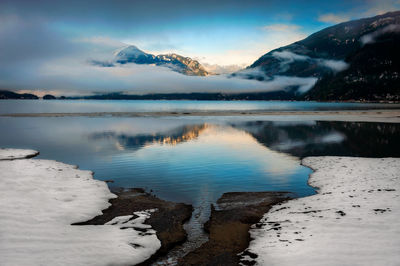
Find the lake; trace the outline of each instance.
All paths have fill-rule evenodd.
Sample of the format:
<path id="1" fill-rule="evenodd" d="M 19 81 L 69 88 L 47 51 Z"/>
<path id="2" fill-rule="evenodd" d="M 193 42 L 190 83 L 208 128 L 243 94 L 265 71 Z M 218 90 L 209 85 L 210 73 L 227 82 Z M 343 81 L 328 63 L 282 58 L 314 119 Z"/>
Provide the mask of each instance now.
<path id="1" fill-rule="evenodd" d="M 310 170 L 300 165 L 300 158 L 313 155 L 338 155 L 376 157 L 385 156 L 399 156 L 398 124 L 381 123 L 297 121 L 254 121 L 236 120 L 232 117 L 215 120 L 213 118 L 147 117 L 128 118 L 120 117 L 43 117 L 27 118 L 1 117 L 0 122 L 1 132 L 0 143 L 1 147 L 32 148 L 40 151 L 40 158 L 53 159 L 67 163 L 79 165 L 83 169 L 93 170 L 97 179 L 115 181 L 109 185 L 116 187 L 142 187 L 164 199 L 190 203 L 196 206 L 213 204 L 225 191 L 288 191 L 300 196 L 310 195 L 315 191 L 306 184 Z"/>
<path id="2" fill-rule="evenodd" d="M 307 156 L 335 155 L 376 157 L 385 156 L 399 156 L 399 142 L 395 132 L 399 132 L 399 124 L 379 123 L 302 121 L 263 121 L 262 118 L 206 117 L 18 117 L 0 117 L 0 147 L 31 148 L 41 151 L 39 158 L 53 159 L 67 163 L 79 165 L 83 169 L 93 170 L 97 179 L 115 181 L 109 186 L 120 187 L 142 187 L 164 199 L 189 203 L 199 206 L 215 202 L 225 191 L 290 191 L 301 197 L 315 192 L 306 184 L 310 170 L 300 165 L 300 158 Z M 166 110 L 170 111 L 201 110 L 319 110 L 383 108 L 396 105 L 340 103 L 239 101 L 235 102 L 199 101 L 51 101 L 9 100 L 0 102 L 0 113 L 35 112 L 82 112 L 129 111 L 142 112 Z"/>
<path id="3" fill-rule="evenodd" d="M 307 184 L 310 169 L 299 164 L 302 158 L 308 156 L 322 156 L 329 155 L 375 157 L 400 157 L 400 142 L 398 135 L 400 124 L 392 123 L 321 121 L 295 119 L 281 122 L 279 118 L 245 117 L 145 117 L 81 117 L 0 117 L 0 147 L 25 148 L 40 150 L 38 158 L 55 160 L 77 165 L 81 168 L 94 171 L 94 177 L 101 180 L 113 180 L 109 187 L 141 187 L 163 199 L 193 204 L 196 218 L 191 223 L 201 237 L 201 225 L 209 219 L 210 207 L 223 193 L 235 191 L 287 191 L 298 197 L 314 194 L 315 190 Z M 169 110 L 238 110 L 326 110 L 346 108 L 352 109 L 385 108 L 378 104 L 309 103 L 287 102 L 208 102 L 186 101 L 0 101 L 0 113 L 59 112 L 77 112 L 132 111 L 139 112 Z"/>

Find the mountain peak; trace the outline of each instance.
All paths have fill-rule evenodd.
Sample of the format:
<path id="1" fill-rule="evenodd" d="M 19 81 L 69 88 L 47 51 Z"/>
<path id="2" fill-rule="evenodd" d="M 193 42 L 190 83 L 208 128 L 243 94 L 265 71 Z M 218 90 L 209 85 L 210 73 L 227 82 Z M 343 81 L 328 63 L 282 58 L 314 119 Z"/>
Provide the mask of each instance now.
<path id="1" fill-rule="evenodd" d="M 126 47 L 125 47 L 120 50 L 120 54 L 121 52 L 124 53 L 138 53 L 142 54 L 145 53 L 136 46 L 134 45 L 130 45 Z"/>
<path id="2" fill-rule="evenodd" d="M 161 54 L 156 56 L 152 54 L 146 53 L 141 50 L 137 47 L 133 45 L 124 48 L 117 53 L 116 58 L 116 62 L 122 64 L 132 63 L 141 64 L 154 64 L 158 66 L 164 66 L 169 68 L 175 71 L 186 75 L 199 76 L 205 76 L 209 74 L 201 64 L 196 60 L 173 53 Z"/>
<path id="3" fill-rule="evenodd" d="M 116 62 L 122 64 L 130 63 L 131 62 L 135 62 L 139 64 L 146 64 L 146 62 L 148 62 L 152 60 L 154 60 L 154 56 L 150 54 L 148 54 L 138 48 L 134 45 L 130 45 L 130 46 L 124 48 L 117 53 L 116 58 Z"/>

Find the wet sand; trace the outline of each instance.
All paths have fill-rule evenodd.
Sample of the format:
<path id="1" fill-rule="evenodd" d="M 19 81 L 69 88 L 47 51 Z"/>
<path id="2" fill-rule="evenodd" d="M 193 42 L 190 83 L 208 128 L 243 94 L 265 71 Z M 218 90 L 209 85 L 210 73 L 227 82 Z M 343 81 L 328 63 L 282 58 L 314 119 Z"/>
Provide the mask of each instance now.
<path id="1" fill-rule="evenodd" d="M 220 117 L 227 116 L 242 117 L 246 118 L 251 116 L 256 117 L 261 117 L 266 120 L 285 119 L 296 119 L 336 121 L 348 121 L 393 122 L 400 123 L 400 109 L 385 109 L 383 110 L 346 110 L 324 111 L 264 111 L 260 110 L 236 111 L 186 111 L 182 112 L 178 111 L 174 112 L 87 112 L 65 113 L 18 113 L 0 114 L 0 117 Z"/>

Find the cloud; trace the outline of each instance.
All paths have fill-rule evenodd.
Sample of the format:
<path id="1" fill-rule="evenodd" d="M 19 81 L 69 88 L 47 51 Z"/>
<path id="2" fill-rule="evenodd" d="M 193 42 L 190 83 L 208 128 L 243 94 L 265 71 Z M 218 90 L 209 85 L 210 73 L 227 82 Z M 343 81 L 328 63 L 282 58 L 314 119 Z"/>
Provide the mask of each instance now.
<path id="1" fill-rule="evenodd" d="M 290 64 L 296 61 L 310 61 L 311 63 L 315 63 L 319 65 L 330 69 L 334 72 L 339 72 L 344 70 L 348 68 L 348 64 L 345 61 L 341 60 L 332 60 L 320 58 L 312 58 L 308 56 L 296 54 L 287 50 L 282 50 L 284 51 L 276 51 L 271 54 L 276 58 L 281 60 L 281 64 L 280 66 L 282 71 L 286 70 Z"/>
<path id="2" fill-rule="evenodd" d="M 277 87 L 278 85 L 282 87 L 282 88 L 286 88 L 294 86 L 298 86 L 297 92 L 302 94 L 310 90 L 314 86 L 317 81 L 317 78 L 311 77 L 304 78 L 302 77 L 295 77 L 279 76 L 275 76 L 271 83 L 275 83 Z"/>
<path id="3" fill-rule="evenodd" d="M 107 46 L 111 47 L 118 48 L 122 46 L 125 46 L 126 44 L 120 41 L 112 39 L 108 37 L 100 36 L 90 36 L 92 37 L 88 37 L 76 38 L 75 41 L 82 43 L 89 43 L 98 45 Z"/>
<path id="4" fill-rule="evenodd" d="M 276 51 L 272 53 L 272 56 L 276 57 L 274 58 L 282 59 L 288 63 L 291 63 L 295 61 L 305 61 L 310 59 L 310 57 L 308 56 L 301 55 L 285 50 L 281 51 Z"/>
<path id="5" fill-rule="evenodd" d="M 332 60 L 320 59 L 316 59 L 319 64 L 328 68 L 329 68 L 335 72 L 339 72 L 344 70 L 348 68 L 349 66 L 345 61 L 341 60 Z"/>
<path id="6" fill-rule="evenodd" d="M 217 50 L 212 50 L 202 53 L 194 50 L 183 53 L 176 52 L 182 55 L 187 55 L 192 58 L 197 60 L 203 65 L 207 65 L 230 66 L 237 65 L 240 67 L 247 66 L 256 60 L 265 53 L 270 44 L 245 37 L 242 42 L 236 44 L 235 49 Z"/>
<path id="7" fill-rule="evenodd" d="M 0 87 L 4 89 L 23 90 L 39 90 L 43 93 L 49 92 L 57 94 L 90 94 L 94 92 L 122 92 L 134 94 L 184 92 L 258 92 L 283 90 L 290 86 L 299 86 L 301 91 L 307 90 L 315 80 L 285 77 L 277 77 L 267 82 L 228 77 L 224 75 L 205 77 L 199 77 L 187 76 L 174 72 L 167 68 L 149 65 L 138 65 L 134 64 L 120 65 L 109 64 L 107 68 L 102 64 L 92 64 L 98 62 L 112 62 L 115 51 L 125 44 L 109 38 L 100 36 L 78 37 L 74 35 L 60 34 L 43 20 L 39 19 L 11 16 L 1 17 L 0 32 Z"/>
<path id="8" fill-rule="evenodd" d="M 234 64 L 230 65 L 226 65 L 210 64 L 204 63 L 202 64 L 209 73 L 218 74 L 228 74 L 236 72 L 241 70 L 247 66 L 245 65 L 240 65 Z"/>
<path id="9" fill-rule="evenodd" d="M 300 26 L 293 24 L 270 24 L 259 28 L 259 39 L 255 42 L 251 43 L 246 49 L 247 50 L 239 51 L 242 54 L 248 54 L 250 50 L 253 52 L 254 56 L 253 60 L 249 62 L 253 62 L 263 55 L 273 50 L 283 46 L 288 45 L 292 43 L 303 39 L 307 37 L 308 33 L 303 31 L 303 30 Z"/>
<path id="10" fill-rule="evenodd" d="M 296 31 L 300 29 L 301 27 L 297 25 L 293 24 L 271 24 L 263 27 L 264 30 L 269 31 L 286 31 L 284 32 Z"/>
<path id="11" fill-rule="evenodd" d="M 101 0 L 75 0 L 65 1 L 43 0 L 38 1 L 26 0 L 0 0 L 0 18 L 12 14 L 22 17 L 28 21 L 40 18 L 54 29 L 58 29 L 63 33 L 87 37 L 94 36 L 108 36 L 130 44 L 134 44 L 152 53 L 174 52 L 190 56 L 207 56 L 206 62 L 213 64 L 238 64 L 245 63 L 249 64 L 263 54 L 271 50 L 301 39 L 316 30 L 320 29 L 321 24 L 308 20 L 320 11 L 322 19 L 330 13 L 330 21 L 335 21 L 344 16 L 353 18 L 380 13 L 399 7 L 399 2 L 395 0 L 389 0 L 341 1 L 324 4 L 313 1 L 276 1 L 255 0 L 243 1 L 219 0 L 192 1 L 172 0 L 167 1 L 159 0 L 138 1 L 121 0 L 117 1 Z M 294 19 L 299 25 L 291 23 Z"/>
<path id="12" fill-rule="evenodd" d="M 296 88 L 296 92 L 300 93 L 304 93 L 311 89 L 315 84 L 317 82 L 317 78 L 313 77 L 304 77 L 286 76 L 278 75 L 271 77 L 267 76 L 263 70 L 259 67 L 251 68 L 245 69 L 235 73 L 235 76 L 241 78 L 251 78 L 259 80 L 263 80 L 263 84 L 268 88 L 266 91 L 273 91 L 286 90 Z"/>
<path id="13" fill-rule="evenodd" d="M 367 8 L 361 12 L 360 11 L 356 12 L 354 12 L 355 16 L 360 17 L 365 17 L 379 15 L 392 11 L 396 11 L 400 9 L 400 1 L 398 0 L 366 0 L 366 3 L 363 5 Z"/>
<path id="14" fill-rule="evenodd" d="M 63 36 L 45 26 L 45 22 L 42 20 L 37 18 L 28 20 L 25 20 L 17 16 L 11 15 L 6 15 L 4 16 L 0 16 L 0 61 L 2 64 L 7 63 L 13 64 L 12 63 L 20 60 L 31 61 L 44 58 L 48 58 L 56 56 L 62 53 L 72 53 L 76 48 L 74 43 L 64 40 Z"/>
<path id="15" fill-rule="evenodd" d="M 302 78 L 278 76 L 271 80 L 266 82 L 236 78 L 227 78 L 225 75 L 204 77 L 186 76 L 172 71 L 167 68 L 155 66 L 130 64 L 106 68 L 66 61 L 56 61 L 47 63 L 39 68 L 31 70 L 28 74 L 15 80 L 11 80 L 10 86 L 12 85 L 22 88 L 29 89 L 42 88 L 42 91 L 58 91 L 58 94 L 86 94 L 112 92 L 121 92 L 133 94 L 162 93 L 218 92 L 232 93 L 247 92 L 262 92 L 283 90 L 289 87 L 298 86 L 301 92 L 306 91 L 312 87 L 315 83 L 316 79 L 312 78 Z"/>
<path id="16" fill-rule="evenodd" d="M 115 2 L 107 0 L 93 0 L 81 1 L 77 0 L 61 1 L 43 0 L 39 1 L 23 0 L 0 0 L 0 18 L 9 14 L 14 14 L 29 21 L 39 17 L 53 29 L 57 29 L 62 34 L 74 35 L 79 38 L 98 38 L 90 36 L 108 36 L 130 44 L 137 45 L 143 49 L 152 53 L 158 53 L 173 52 L 189 56 L 207 56 L 207 63 L 224 65 L 250 63 L 264 52 L 265 48 L 253 52 L 254 45 L 252 41 L 245 43 L 244 39 L 251 40 L 258 33 L 259 23 L 240 23 L 237 18 L 241 18 L 247 21 L 247 17 L 253 17 L 253 11 L 257 11 L 261 8 L 270 7 L 271 3 L 260 0 L 250 1 L 244 3 L 227 0 L 214 1 L 206 0 L 201 2 L 176 0 L 165 1 L 161 0 L 136 1 L 122 0 Z M 243 15 L 244 7 L 249 10 Z M 231 27 L 225 27 L 228 23 Z M 240 50 L 233 56 L 229 56 Z"/>
<path id="17" fill-rule="evenodd" d="M 249 32 L 242 32 L 239 38 L 234 40 L 234 49 L 214 50 L 200 54 L 198 51 L 194 51 L 186 52 L 192 57 L 196 57 L 200 63 L 212 65 L 228 65 L 226 66 L 237 65 L 241 67 L 244 65 L 248 66 L 258 59 L 258 58 L 272 50 L 292 43 L 298 41 L 307 37 L 308 33 L 303 31 L 302 27 L 292 24 L 286 24 L 272 24 L 261 26 L 256 26 L 253 28 L 249 29 Z M 227 47 L 233 43 L 227 42 Z M 224 69 L 222 73 L 228 72 Z"/>
<path id="18" fill-rule="evenodd" d="M 92 57 L 101 60 L 112 59 L 114 51 L 126 44 L 113 40 L 109 38 L 100 36 L 80 38 L 61 33 L 56 30 L 43 19 L 35 18 L 24 18 L 13 15 L 0 16 L 0 63 L 5 69 L 9 65 L 22 63 L 27 64 L 35 64 L 56 58 L 69 57 L 84 61 L 88 58 Z"/>
<path id="19" fill-rule="evenodd" d="M 398 11 L 400 8 L 400 0 L 363 0 L 365 1 L 360 1 L 361 5 L 356 5 L 353 9 L 338 13 L 327 13 L 319 15 L 317 19 L 318 21 L 326 23 L 335 24 L 355 19 L 357 19 L 379 15 L 389 12 L 394 11 Z"/>
<path id="20" fill-rule="evenodd" d="M 394 32 L 400 32 L 400 25 L 398 24 L 391 24 L 389 25 L 388 25 L 383 28 L 377 30 L 373 32 L 362 36 L 360 39 L 361 44 L 364 45 L 371 43 L 374 43 L 379 36 L 387 33 Z"/>
<path id="21" fill-rule="evenodd" d="M 352 18 L 348 15 L 342 14 L 338 14 L 328 13 L 327 14 L 323 14 L 318 17 L 318 21 L 322 22 L 329 23 L 337 24 L 343 22 L 348 21 Z"/>

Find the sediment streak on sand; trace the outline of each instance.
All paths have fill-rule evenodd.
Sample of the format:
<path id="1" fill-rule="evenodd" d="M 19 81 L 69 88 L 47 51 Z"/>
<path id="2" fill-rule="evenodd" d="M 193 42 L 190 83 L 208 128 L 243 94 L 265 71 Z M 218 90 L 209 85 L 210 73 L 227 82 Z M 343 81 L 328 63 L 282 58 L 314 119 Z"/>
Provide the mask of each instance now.
<path id="1" fill-rule="evenodd" d="M 400 122 L 400 110 L 396 109 L 388 109 L 384 110 L 348 110 L 326 111 L 261 111 L 257 110 L 243 111 L 195 111 L 159 112 L 86 112 L 64 113 L 16 113 L 0 114 L 0 117 L 80 117 L 84 116 L 89 117 L 185 117 L 183 116 L 204 117 L 226 116 L 243 117 L 260 116 L 267 120 L 269 119 L 276 120 L 298 119 L 309 120 L 345 121 L 388 122 Z"/>

